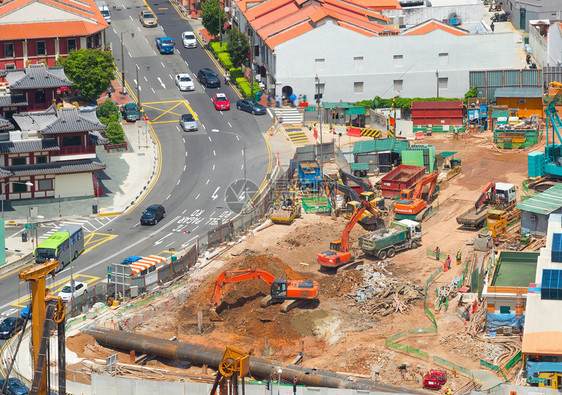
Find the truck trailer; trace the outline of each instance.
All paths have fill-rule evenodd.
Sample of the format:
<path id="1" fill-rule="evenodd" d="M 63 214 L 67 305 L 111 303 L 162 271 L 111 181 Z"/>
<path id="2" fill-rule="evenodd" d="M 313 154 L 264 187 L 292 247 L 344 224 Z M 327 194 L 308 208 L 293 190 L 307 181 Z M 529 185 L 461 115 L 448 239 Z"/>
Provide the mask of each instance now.
<path id="1" fill-rule="evenodd" d="M 422 236 L 420 223 L 408 219 L 404 219 L 399 221 L 395 221 L 391 223 L 390 227 L 372 232 L 359 236 L 359 246 L 364 254 L 375 257 L 379 259 L 391 258 L 399 251 L 416 248 L 420 245 Z"/>

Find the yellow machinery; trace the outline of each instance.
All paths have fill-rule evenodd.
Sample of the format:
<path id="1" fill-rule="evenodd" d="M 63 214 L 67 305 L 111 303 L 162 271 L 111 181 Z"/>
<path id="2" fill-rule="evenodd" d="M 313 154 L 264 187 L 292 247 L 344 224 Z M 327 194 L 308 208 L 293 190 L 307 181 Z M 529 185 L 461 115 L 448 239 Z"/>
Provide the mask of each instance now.
<path id="1" fill-rule="evenodd" d="M 238 395 L 238 378 L 242 378 L 248 375 L 249 371 L 250 359 L 249 354 L 243 352 L 235 347 L 227 346 L 223 357 L 219 365 L 219 371 L 217 374 L 212 388 L 210 394 L 215 395 L 220 382 L 223 382 L 225 378 L 229 381 L 230 389 L 229 393 Z M 244 380 L 242 380 L 243 394 L 245 393 L 244 388 Z"/>
<path id="2" fill-rule="evenodd" d="M 487 225 L 492 232 L 492 237 L 495 238 L 501 236 L 507 232 L 507 212 L 503 210 L 489 210 L 487 214 Z"/>
<path id="3" fill-rule="evenodd" d="M 278 224 L 282 224 L 289 225 L 293 222 L 295 218 L 299 218 L 301 215 L 301 206 L 293 201 L 293 200 L 289 198 L 283 200 L 282 204 L 277 206 L 271 214 L 270 218 L 274 223 Z"/>
<path id="4" fill-rule="evenodd" d="M 562 377 L 562 373 L 550 372 L 540 372 L 539 375 L 538 386 L 546 388 L 559 389 L 561 382 Z"/>
<path id="5" fill-rule="evenodd" d="M 376 216 L 369 211 L 366 210 L 362 213 L 358 223 L 365 229 L 371 231 L 383 228 L 385 225 L 383 217 L 388 217 L 388 211 L 384 206 L 384 198 L 376 196 L 374 192 L 362 192 L 359 199 L 369 202 L 371 207 L 374 209 L 377 214 Z M 347 201 L 345 216 L 346 218 L 350 219 L 354 216 L 355 212 L 361 208 L 361 202 L 353 200 L 348 202 Z"/>
<path id="6" fill-rule="evenodd" d="M 45 320 L 49 319 L 59 323 L 63 322 L 65 315 L 65 306 L 60 298 L 51 296 L 46 294 L 45 281 L 47 275 L 52 272 L 59 266 L 59 262 L 52 260 L 32 267 L 19 273 L 20 280 L 29 282 L 31 287 L 32 299 L 31 303 L 33 356 L 35 370 L 31 392 L 40 395 L 46 395 L 50 392 L 47 389 L 47 374 L 44 373 L 46 369 L 46 349 L 48 345 L 49 326 L 45 327 Z M 59 342 L 64 341 L 64 334 L 61 340 L 59 330 Z M 61 367 L 61 373 L 64 377 L 64 367 Z M 56 305 L 52 302 L 56 300 Z"/>

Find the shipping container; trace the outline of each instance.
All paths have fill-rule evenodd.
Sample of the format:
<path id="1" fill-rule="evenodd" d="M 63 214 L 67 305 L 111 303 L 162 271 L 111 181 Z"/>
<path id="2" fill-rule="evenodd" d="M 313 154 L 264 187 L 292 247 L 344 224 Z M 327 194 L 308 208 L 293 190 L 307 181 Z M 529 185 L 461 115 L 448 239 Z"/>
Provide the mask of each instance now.
<path id="1" fill-rule="evenodd" d="M 409 188 L 412 186 L 425 175 L 425 167 L 421 166 L 416 166 L 400 165 L 381 179 L 381 189 L 383 197 L 388 198 L 394 198 L 398 196 L 403 189 Z"/>
<path id="2" fill-rule="evenodd" d="M 463 125 L 463 101 L 414 101 L 411 105 L 411 118 L 413 122 L 413 125 L 427 125 L 432 124 L 441 125 Z"/>

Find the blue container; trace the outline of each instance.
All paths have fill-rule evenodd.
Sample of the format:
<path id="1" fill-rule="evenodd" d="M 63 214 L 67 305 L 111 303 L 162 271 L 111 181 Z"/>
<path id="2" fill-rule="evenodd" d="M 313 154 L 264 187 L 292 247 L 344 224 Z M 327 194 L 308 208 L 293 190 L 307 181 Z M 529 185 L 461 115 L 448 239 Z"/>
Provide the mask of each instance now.
<path id="1" fill-rule="evenodd" d="M 561 263 L 562 261 L 562 234 L 560 233 L 554 233 L 553 235 L 553 239 L 551 253 L 551 258 L 552 262 L 556 262 Z"/>

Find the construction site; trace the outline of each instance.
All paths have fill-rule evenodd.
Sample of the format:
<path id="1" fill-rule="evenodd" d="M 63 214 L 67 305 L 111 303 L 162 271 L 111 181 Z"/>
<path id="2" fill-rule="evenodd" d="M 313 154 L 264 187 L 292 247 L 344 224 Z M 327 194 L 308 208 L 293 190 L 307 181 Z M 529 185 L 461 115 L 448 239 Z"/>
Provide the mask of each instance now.
<path id="1" fill-rule="evenodd" d="M 237 393 L 239 382 L 273 391 L 273 385 L 289 384 L 284 393 L 303 393 L 305 386 L 402 393 L 442 390 L 448 393 L 466 393 L 473 390 L 492 390 L 503 384 L 549 386 L 545 380 L 531 380 L 524 374 L 523 335 L 524 296 L 534 279 L 538 254 L 546 244 L 546 235 L 522 230 L 523 222 L 517 204 L 541 193 L 529 187 L 529 152 L 550 152 L 547 129 L 553 127 L 542 122 L 541 140 L 531 147 L 503 150 L 496 145 L 493 132 L 437 133 L 425 137 L 423 143 L 438 153 L 430 171 L 397 166 L 391 173 L 360 177 L 327 162 L 322 175 L 312 162 L 294 170 L 294 180 L 300 172 L 316 177 L 303 188 L 293 189 L 294 181 L 276 192 L 277 203 L 260 222 L 245 233 L 208 251 L 184 276 L 137 298 L 125 297 L 106 308 L 100 304 L 84 316 L 83 321 L 66 332 L 66 380 L 93 386 L 94 375 L 107 375 L 109 365 L 114 377 L 171 382 L 204 383 L 212 392 Z M 514 293 L 510 303 L 499 301 L 502 286 Z M 545 177 L 530 181 L 542 186 Z"/>

